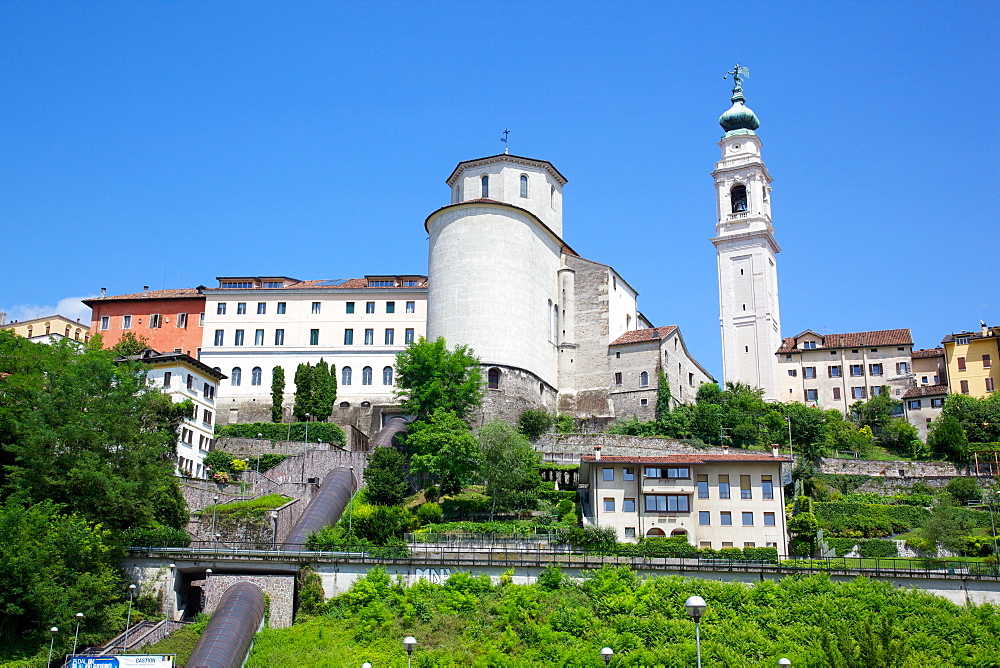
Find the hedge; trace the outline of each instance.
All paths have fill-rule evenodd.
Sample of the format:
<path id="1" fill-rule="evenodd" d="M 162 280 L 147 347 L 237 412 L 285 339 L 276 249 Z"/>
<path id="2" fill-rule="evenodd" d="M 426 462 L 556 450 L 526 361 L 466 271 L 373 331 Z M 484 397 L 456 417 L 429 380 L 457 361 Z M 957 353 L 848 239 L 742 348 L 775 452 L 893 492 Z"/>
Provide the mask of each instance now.
<path id="1" fill-rule="evenodd" d="M 343 447 L 346 442 L 346 434 L 337 424 L 326 422 L 300 422 L 289 424 L 262 422 L 233 424 L 218 428 L 217 437 L 247 438 L 256 439 L 260 433 L 264 439 L 275 441 L 305 441 L 308 424 L 308 437 L 310 442 L 324 442 Z"/>
<path id="2" fill-rule="evenodd" d="M 829 538 L 825 542 L 836 551 L 836 556 L 845 556 L 857 546 L 861 558 L 892 558 L 898 556 L 898 547 L 895 541 L 882 539 Z"/>
<path id="3" fill-rule="evenodd" d="M 825 532 L 832 537 L 847 537 L 864 538 L 882 537 L 905 532 L 919 527 L 928 516 L 930 511 L 922 507 L 906 505 L 890 505 L 842 502 L 815 502 L 813 505 L 815 514 Z"/>
<path id="4" fill-rule="evenodd" d="M 131 529 L 124 533 L 124 544 L 134 547 L 188 547 L 191 542 L 191 538 L 184 530 L 161 526 L 151 528 Z"/>

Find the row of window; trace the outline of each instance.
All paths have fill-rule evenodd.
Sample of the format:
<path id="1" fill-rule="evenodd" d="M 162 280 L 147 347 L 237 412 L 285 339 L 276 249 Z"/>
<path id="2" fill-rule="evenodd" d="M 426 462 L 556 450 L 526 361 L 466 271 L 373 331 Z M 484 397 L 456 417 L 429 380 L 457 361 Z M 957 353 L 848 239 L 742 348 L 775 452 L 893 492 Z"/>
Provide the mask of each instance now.
<path id="1" fill-rule="evenodd" d="M 882 395 L 885 386 L 871 386 L 869 389 L 864 386 L 852 386 L 850 389 L 851 398 L 856 400 L 868 398 L 869 393 L 873 397 Z M 805 401 L 819 401 L 819 389 L 805 389 L 804 392 Z M 832 400 L 839 401 L 842 397 L 841 388 L 835 386 L 831 391 Z"/>
<path id="2" fill-rule="evenodd" d="M 233 346 L 245 346 L 245 329 L 235 329 L 233 340 Z M 386 328 L 384 332 L 384 345 L 395 345 L 395 328 Z M 254 346 L 265 346 L 265 329 L 256 329 L 254 333 Z M 225 346 L 225 330 L 219 329 L 214 331 L 214 338 L 213 342 L 215 346 Z M 274 336 L 274 346 L 285 345 L 285 329 L 276 329 Z M 309 345 L 320 345 L 320 329 L 315 328 L 310 330 L 309 339 Z M 364 345 L 374 345 L 375 340 L 374 329 L 370 328 L 364 330 Z M 404 331 L 404 343 L 408 345 L 415 341 L 415 330 L 407 327 Z M 354 345 L 354 329 L 344 329 L 344 345 Z"/>
<path id="3" fill-rule="evenodd" d="M 645 512 L 690 512 L 689 497 L 685 495 L 644 495 Z M 698 525 L 708 526 L 712 524 L 712 511 L 698 511 Z M 616 513 L 616 499 L 606 496 L 603 500 L 603 513 Z M 719 511 L 719 525 L 724 526 L 731 526 L 733 522 L 733 513 L 729 511 Z M 620 512 L 629 513 L 635 512 L 635 498 L 624 498 Z M 741 516 L 743 526 L 754 526 L 754 511 L 742 511 Z M 763 526 L 776 526 L 776 512 L 763 512 Z"/>
<path id="4" fill-rule="evenodd" d="M 149 314 L 147 321 L 147 328 L 152 329 L 162 328 L 164 322 L 169 320 L 162 314 Z M 175 328 L 187 328 L 189 314 L 185 313 L 179 313 L 175 315 Z M 121 318 L 121 330 L 130 330 L 133 326 L 133 315 L 123 315 Z M 111 316 L 101 316 L 100 321 L 100 330 L 107 331 L 111 328 Z M 199 314 L 198 327 L 204 326 L 204 312 Z M 141 317 L 137 320 L 141 324 Z"/>
<path id="5" fill-rule="evenodd" d="M 181 442 L 194 447 L 193 437 L 195 432 L 192 430 L 182 426 L 180 438 Z M 198 446 L 199 450 L 209 450 L 213 439 L 204 435 L 199 435 Z"/>
<path id="6" fill-rule="evenodd" d="M 247 313 L 247 302 L 238 302 L 236 306 L 236 315 L 243 315 Z M 256 311 L 257 315 L 265 315 L 267 311 L 267 302 L 257 302 Z M 376 311 L 376 302 L 370 301 L 365 303 L 365 313 L 373 315 Z M 385 301 L 385 313 L 390 314 L 395 313 L 396 301 Z M 276 302 L 276 314 L 286 314 L 287 302 Z M 322 302 L 311 302 L 311 314 L 321 314 Z M 227 311 L 227 302 L 218 302 L 217 307 L 217 315 L 225 315 Z M 347 301 L 345 305 L 345 313 L 350 314 L 355 313 L 355 301 Z M 406 301 L 405 306 L 405 313 L 415 313 L 415 301 Z"/>
<path id="7" fill-rule="evenodd" d="M 352 383 L 353 372 L 351 366 L 346 366 L 341 369 L 340 385 L 349 387 Z M 242 381 L 242 371 L 241 367 L 233 367 L 230 372 L 230 384 L 235 387 L 241 386 Z M 383 368 L 382 377 L 382 383 L 385 387 L 393 385 L 394 372 L 392 366 L 387 366 Z M 362 370 L 361 384 L 367 386 L 373 384 L 373 371 L 370 366 L 366 366 Z M 251 386 L 262 386 L 262 369 L 259 367 L 254 367 L 251 372 Z M 221 371 L 217 367 L 216 371 Z"/>
<path id="8" fill-rule="evenodd" d="M 868 364 L 868 375 L 873 376 L 882 376 L 884 372 L 883 365 L 879 363 Z M 865 376 L 864 364 L 854 364 L 849 366 L 850 376 L 855 377 Z M 842 367 L 839 365 L 828 366 L 828 378 L 838 378 L 842 377 Z M 802 367 L 803 377 L 807 379 L 812 379 L 817 377 L 816 366 Z M 896 364 L 896 374 L 903 374 L 909 373 L 910 367 L 908 362 L 900 362 Z M 798 369 L 788 369 L 788 375 L 795 378 L 798 374 Z"/>
<path id="9" fill-rule="evenodd" d="M 84 341 L 89 341 L 89 333 L 77 327 L 75 331 L 74 339 L 79 341 L 82 333 L 84 336 Z M 26 330 L 26 338 L 33 338 L 34 327 L 30 324 Z M 71 334 L 72 326 L 67 324 L 64 331 L 64 337 L 69 338 Z M 45 325 L 45 335 L 51 335 L 51 323 L 47 322 Z"/>
<path id="10" fill-rule="evenodd" d="M 959 371 L 967 371 L 967 364 L 966 357 L 957 357 L 957 365 Z M 982 354 L 982 366 L 985 370 L 991 368 L 991 356 L 988 354 Z"/>
<path id="11" fill-rule="evenodd" d="M 923 399 L 907 400 L 907 408 L 911 410 L 920 410 L 923 406 Z M 944 403 L 944 397 L 939 398 L 929 398 L 929 406 L 932 408 L 942 408 Z"/>
<path id="12" fill-rule="evenodd" d="M 800 344 L 800 349 L 809 350 L 815 350 L 817 347 L 817 342 L 813 341 L 805 341 Z M 897 352 L 905 352 L 907 348 L 903 347 L 897 347 Z M 859 354 L 859 349 L 852 349 L 851 354 Z M 878 352 L 880 348 L 871 348 L 870 351 L 874 353 Z M 792 355 L 786 355 L 786 361 L 792 361 Z M 830 355 L 837 355 L 837 350 L 830 350 Z"/>
<path id="13" fill-rule="evenodd" d="M 691 467 L 644 467 L 644 477 L 650 479 L 675 479 L 686 480 L 691 479 Z M 731 492 L 729 474 L 717 474 L 717 482 L 718 499 L 729 499 Z M 698 499 L 710 499 L 709 474 L 697 474 L 697 489 Z M 752 479 L 751 475 L 739 475 L 740 491 L 740 499 L 753 499 Z M 770 500 L 774 498 L 773 479 L 771 475 L 761 475 L 760 486 L 763 499 Z M 602 481 L 615 481 L 617 468 L 613 467 L 602 467 Z M 622 481 L 635 481 L 635 467 L 622 467 Z"/>
<path id="14" fill-rule="evenodd" d="M 649 375 L 647 371 L 642 371 L 639 376 L 639 387 L 649 387 Z M 613 377 L 614 385 L 619 386 L 623 385 L 623 376 L 622 372 L 615 372 Z M 694 373 L 688 373 L 688 382 L 690 386 L 694 385 Z M 678 362 L 678 374 L 681 375 L 681 366 Z M 616 353 L 619 358 L 621 353 Z"/>
<path id="15" fill-rule="evenodd" d="M 524 198 L 528 198 L 528 176 L 523 174 L 519 178 L 520 184 L 520 197 Z M 483 175 L 480 180 L 481 182 L 481 198 L 489 198 L 489 175 Z"/>
<path id="16" fill-rule="evenodd" d="M 215 386 L 209 383 L 203 383 L 203 397 L 207 400 L 214 400 L 216 390 Z M 164 372 L 163 381 L 163 388 L 172 388 L 173 375 L 172 372 Z M 194 381 L 195 377 L 191 374 L 186 374 L 186 379 L 185 383 L 186 389 L 193 392 L 194 390 Z"/>
<path id="17" fill-rule="evenodd" d="M 960 392 L 963 394 L 970 394 L 970 384 L 969 380 L 960 380 Z M 995 389 L 994 379 L 988 376 L 985 380 L 985 392 L 993 392 Z"/>

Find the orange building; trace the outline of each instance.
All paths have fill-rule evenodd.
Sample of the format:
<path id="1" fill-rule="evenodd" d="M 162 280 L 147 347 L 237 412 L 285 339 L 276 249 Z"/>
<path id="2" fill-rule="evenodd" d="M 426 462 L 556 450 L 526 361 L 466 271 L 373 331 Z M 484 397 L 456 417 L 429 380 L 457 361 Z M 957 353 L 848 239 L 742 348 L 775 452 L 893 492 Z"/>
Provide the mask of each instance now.
<path id="1" fill-rule="evenodd" d="M 179 352 L 197 359 L 201 346 L 204 314 L 205 296 L 196 288 L 158 290 L 150 291 L 145 285 L 142 293 L 114 296 L 105 296 L 103 288 L 101 297 L 83 300 L 92 310 L 91 335 L 102 334 L 104 347 L 111 347 L 120 341 L 124 333 L 130 331 L 146 340 L 147 347 L 163 351 Z"/>

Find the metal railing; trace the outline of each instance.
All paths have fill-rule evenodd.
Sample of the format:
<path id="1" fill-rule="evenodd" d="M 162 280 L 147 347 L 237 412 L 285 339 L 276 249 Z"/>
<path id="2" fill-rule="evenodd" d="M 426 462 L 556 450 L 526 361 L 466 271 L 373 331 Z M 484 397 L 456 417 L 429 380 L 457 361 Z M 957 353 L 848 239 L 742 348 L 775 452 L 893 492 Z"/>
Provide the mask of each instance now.
<path id="1" fill-rule="evenodd" d="M 607 565 L 631 567 L 638 570 L 656 570 L 674 572 L 748 572 L 766 574 L 826 573 L 834 575 L 910 578 L 1000 580 L 997 564 L 947 559 L 861 558 L 845 557 L 779 557 L 777 561 L 759 561 L 731 558 L 649 556 L 577 549 L 562 545 L 511 548 L 502 546 L 482 547 L 451 546 L 438 544 L 417 544 L 376 547 L 369 545 L 343 545 L 334 550 L 311 550 L 282 544 L 262 549 L 254 546 L 220 545 L 205 542 L 186 547 L 130 547 L 128 556 L 177 560 L 186 557 L 202 561 L 233 562 L 285 562 L 296 568 L 301 562 L 411 565 L 421 567 L 444 565 L 476 567 L 545 567 L 553 565 L 563 568 L 594 569 Z"/>

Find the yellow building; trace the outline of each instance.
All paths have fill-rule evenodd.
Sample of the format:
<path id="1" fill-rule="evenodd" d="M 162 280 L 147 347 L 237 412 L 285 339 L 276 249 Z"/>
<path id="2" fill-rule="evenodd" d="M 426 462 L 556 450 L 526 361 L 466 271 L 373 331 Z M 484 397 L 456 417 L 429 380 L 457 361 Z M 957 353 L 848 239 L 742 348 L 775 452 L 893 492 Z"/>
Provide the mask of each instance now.
<path id="1" fill-rule="evenodd" d="M 0 325 L 0 329 L 10 331 L 15 334 L 36 342 L 50 343 L 62 338 L 67 338 L 84 343 L 89 339 L 89 323 L 85 324 L 60 315 L 52 315 L 24 321 L 8 323 Z"/>
<path id="2" fill-rule="evenodd" d="M 1000 327 L 989 328 L 983 322 L 981 330 L 977 332 L 962 332 L 946 336 L 943 341 L 949 392 L 982 398 L 1000 388 Z"/>

